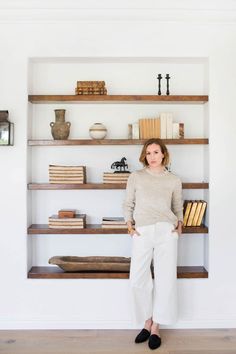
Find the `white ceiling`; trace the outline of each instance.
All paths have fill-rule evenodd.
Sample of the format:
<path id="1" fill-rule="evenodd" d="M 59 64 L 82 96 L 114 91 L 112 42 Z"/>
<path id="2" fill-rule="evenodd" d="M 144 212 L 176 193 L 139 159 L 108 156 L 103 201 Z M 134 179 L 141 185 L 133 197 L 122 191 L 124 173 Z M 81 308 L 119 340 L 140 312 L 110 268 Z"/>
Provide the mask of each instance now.
<path id="1" fill-rule="evenodd" d="M 68 21 L 72 22 L 79 21 L 138 21 L 156 21 L 213 22 L 236 23 L 236 0 L 162 0 L 164 1 L 156 0 L 87 0 L 0 0 L 0 22 L 55 22 Z"/>

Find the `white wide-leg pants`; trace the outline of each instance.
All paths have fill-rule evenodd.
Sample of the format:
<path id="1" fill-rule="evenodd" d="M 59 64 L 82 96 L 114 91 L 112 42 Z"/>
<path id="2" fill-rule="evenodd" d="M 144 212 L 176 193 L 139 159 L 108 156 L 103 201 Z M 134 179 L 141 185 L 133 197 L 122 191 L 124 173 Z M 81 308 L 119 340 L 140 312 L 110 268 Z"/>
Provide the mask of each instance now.
<path id="1" fill-rule="evenodd" d="M 130 281 L 134 320 L 138 325 L 152 317 L 153 321 L 160 324 L 173 324 L 177 319 L 177 256 L 178 236 L 178 232 L 171 232 L 175 229 L 174 225 L 167 222 L 159 222 L 153 225 L 138 227 L 137 231 L 141 234 L 133 236 L 132 245 L 131 265 L 130 270 Z M 154 281 L 152 278 L 150 267 L 152 259 L 154 267 Z"/>

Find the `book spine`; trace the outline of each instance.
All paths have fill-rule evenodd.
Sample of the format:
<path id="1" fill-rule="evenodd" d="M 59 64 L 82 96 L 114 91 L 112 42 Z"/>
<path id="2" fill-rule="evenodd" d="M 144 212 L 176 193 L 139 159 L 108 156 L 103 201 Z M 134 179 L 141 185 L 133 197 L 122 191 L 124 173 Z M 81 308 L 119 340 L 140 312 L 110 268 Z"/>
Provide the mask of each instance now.
<path id="1" fill-rule="evenodd" d="M 196 211 L 197 203 L 196 201 L 193 201 L 189 216 L 187 223 L 187 226 L 192 226 L 193 219 Z"/>
<path id="2" fill-rule="evenodd" d="M 191 208 L 192 204 L 192 201 L 185 201 L 184 204 L 184 215 L 183 222 L 183 226 L 187 226 L 187 223 Z"/>
<path id="3" fill-rule="evenodd" d="M 139 123 L 137 122 L 136 122 L 132 124 L 132 139 L 139 139 L 140 137 L 139 127 Z"/>
<path id="4" fill-rule="evenodd" d="M 179 123 L 179 137 L 180 139 L 184 139 L 184 123 Z"/>
<path id="5" fill-rule="evenodd" d="M 179 130 L 180 126 L 179 128 L 179 123 L 175 122 L 173 122 L 172 129 L 172 135 L 173 139 L 179 139 L 180 137 Z"/>
<path id="6" fill-rule="evenodd" d="M 166 135 L 167 139 L 172 139 L 173 137 L 172 132 L 173 118 L 173 114 L 171 113 L 167 113 L 166 124 Z"/>
<path id="7" fill-rule="evenodd" d="M 202 206 L 200 212 L 197 222 L 197 226 L 201 226 L 201 224 L 202 224 L 206 209 L 207 203 L 207 202 L 203 200 L 202 202 Z"/>
<path id="8" fill-rule="evenodd" d="M 161 139 L 166 139 L 167 137 L 167 128 L 166 124 L 167 116 L 165 112 L 164 112 L 160 114 L 160 125 L 161 135 Z"/>
<path id="9" fill-rule="evenodd" d="M 199 201 L 197 203 L 196 211 L 193 219 L 192 226 L 197 226 L 197 221 L 199 217 L 201 208 L 202 207 L 202 203 L 203 202 Z"/>

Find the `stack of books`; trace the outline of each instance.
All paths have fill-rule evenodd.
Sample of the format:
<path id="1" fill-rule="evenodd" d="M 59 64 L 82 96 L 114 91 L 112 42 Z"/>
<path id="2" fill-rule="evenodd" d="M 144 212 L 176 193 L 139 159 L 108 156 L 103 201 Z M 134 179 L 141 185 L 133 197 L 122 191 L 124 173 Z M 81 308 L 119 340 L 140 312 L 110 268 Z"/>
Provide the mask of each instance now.
<path id="1" fill-rule="evenodd" d="M 86 183 L 86 167 L 84 166 L 74 166 L 54 165 L 49 165 L 49 181 L 50 183 L 59 184 L 81 184 Z"/>
<path id="2" fill-rule="evenodd" d="M 49 218 L 49 228 L 62 229 L 78 229 L 85 228 L 86 226 L 86 214 L 76 214 L 75 217 L 69 218 L 61 218 L 57 215 L 53 215 L 50 217 Z"/>
<path id="3" fill-rule="evenodd" d="M 127 180 L 130 175 L 130 173 L 125 173 L 104 172 L 103 175 L 103 183 L 122 183 L 126 184 L 127 182 Z"/>
<path id="4" fill-rule="evenodd" d="M 140 139 L 161 138 L 160 137 L 160 118 L 148 119 L 150 118 L 146 118 L 142 119 L 139 119 L 139 123 Z"/>
<path id="5" fill-rule="evenodd" d="M 183 226 L 201 226 L 203 222 L 204 217 L 206 210 L 207 202 L 203 200 L 185 200 L 184 203 L 184 211 Z"/>
<path id="6" fill-rule="evenodd" d="M 127 229 L 127 226 L 125 221 L 123 217 L 103 217 L 102 220 L 102 228 L 112 228 Z"/>
<path id="7" fill-rule="evenodd" d="M 75 94 L 78 95 L 107 95 L 107 90 L 105 86 L 105 81 L 77 81 L 77 86 L 75 90 Z"/>
<path id="8" fill-rule="evenodd" d="M 138 126 L 137 128 L 137 123 L 133 123 L 132 128 L 132 139 L 148 139 L 152 138 L 171 139 L 179 139 L 184 138 L 184 123 L 173 122 L 173 113 L 162 112 L 159 117 L 155 118 L 147 118 L 139 119 Z"/>

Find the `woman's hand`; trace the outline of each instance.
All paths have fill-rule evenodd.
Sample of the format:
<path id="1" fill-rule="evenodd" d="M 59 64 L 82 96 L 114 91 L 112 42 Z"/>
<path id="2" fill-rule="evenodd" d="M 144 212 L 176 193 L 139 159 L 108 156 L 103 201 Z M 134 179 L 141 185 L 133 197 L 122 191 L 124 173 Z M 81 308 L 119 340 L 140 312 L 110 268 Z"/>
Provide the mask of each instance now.
<path id="1" fill-rule="evenodd" d="M 179 236 L 182 234 L 182 223 L 183 225 L 182 221 L 178 221 L 178 225 L 177 226 L 172 232 L 177 232 Z"/>
<path id="2" fill-rule="evenodd" d="M 128 232 L 132 238 L 134 235 L 138 235 L 139 236 L 140 235 L 133 225 L 131 221 L 128 221 L 127 224 Z"/>

